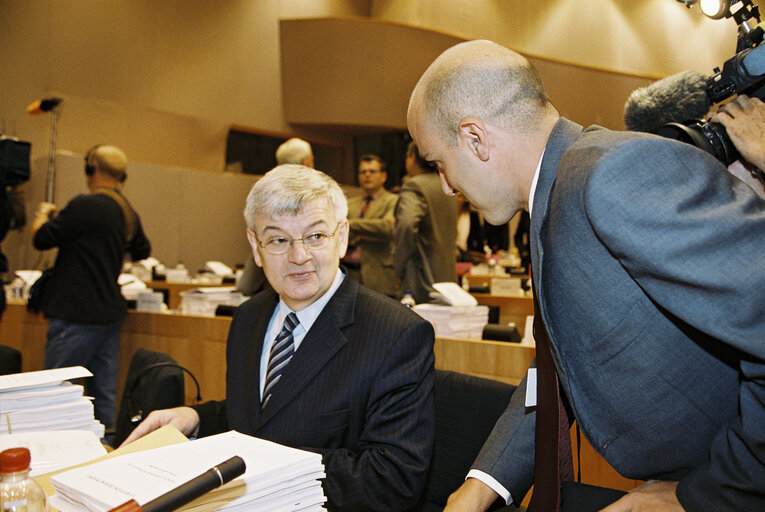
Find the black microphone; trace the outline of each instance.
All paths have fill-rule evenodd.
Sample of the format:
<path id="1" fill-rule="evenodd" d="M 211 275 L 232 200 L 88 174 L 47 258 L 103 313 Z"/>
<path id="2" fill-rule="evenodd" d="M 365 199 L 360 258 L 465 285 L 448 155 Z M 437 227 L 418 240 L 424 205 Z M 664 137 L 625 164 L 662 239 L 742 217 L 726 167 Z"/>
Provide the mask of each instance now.
<path id="1" fill-rule="evenodd" d="M 711 100 L 706 91 L 707 87 L 707 78 L 698 72 L 690 71 L 684 71 L 654 82 L 647 86 L 634 90 L 630 95 L 624 107 L 624 121 L 628 130 L 651 133 L 669 123 L 675 122 L 679 123 L 694 119 L 701 119 L 705 118 L 712 104 Z"/>
<path id="2" fill-rule="evenodd" d="M 227 483 L 245 472 L 246 466 L 242 458 L 238 456 L 234 456 L 196 477 L 141 506 L 131 500 L 115 508 L 111 512 L 117 511 L 122 512 L 134 511 L 151 512 L 169 512 L 175 510 L 208 492 Z"/>
<path id="3" fill-rule="evenodd" d="M 56 108 L 64 100 L 61 98 L 57 98 L 53 97 L 35 101 L 26 107 L 26 111 L 30 114 L 39 114 L 50 111 Z"/>

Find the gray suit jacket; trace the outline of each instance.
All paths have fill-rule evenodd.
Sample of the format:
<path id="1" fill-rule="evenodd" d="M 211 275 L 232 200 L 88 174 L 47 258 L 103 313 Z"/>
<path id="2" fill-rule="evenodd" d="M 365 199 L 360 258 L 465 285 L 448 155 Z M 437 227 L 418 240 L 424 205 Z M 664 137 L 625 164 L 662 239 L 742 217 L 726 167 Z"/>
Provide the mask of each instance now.
<path id="1" fill-rule="evenodd" d="M 680 480 L 677 495 L 686 510 L 765 510 L 765 216 L 765 203 L 713 158 L 692 146 L 652 136 L 592 128 L 583 132 L 581 127 L 561 118 L 552 133 L 544 155 L 531 218 L 532 269 L 544 321 L 550 336 L 556 367 L 575 416 L 586 438 L 615 469 L 628 478 Z M 525 381 L 473 466 L 495 476 L 519 501 L 530 487 L 533 471 L 534 414 L 523 411 Z"/>
<path id="2" fill-rule="evenodd" d="M 398 293 L 393 267 L 393 227 L 394 209 L 398 196 L 383 189 L 381 194 L 371 202 L 364 217 L 360 218 L 363 196 L 356 196 L 348 200 L 351 243 L 358 245 L 361 249 L 361 280 L 364 285 L 385 295 L 394 296 Z"/>
<path id="3" fill-rule="evenodd" d="M 456 198 L 447 196 L 443 192 L 438 173 L 426 173 L 409 178 L 402 186 L 395 212 L 395 241 L 394 264 L 396 275 L 401 281 L 400 292 L 410 291 L 417 303 L 430 302 L 429 292 L 433 291 L 432 284 L 436 282 L 457 282 L 456 263 L 456 244 L 458 207 Z"/>
<path id="4" fill-rule="evenodd" d="M 323 483 L 328 509 L 333 511 L 408 510 L 414 506 L 424 486 L 435 436 L 433 395 L 434 373 L 434 334 L 431 324 L 395 301 L 371 291 L 347 276 L 306 335 L 273 391 L 270 402 L 262 410 L 258 400 L 260 359 L 267 326 L 279 299 L 273 290 L 261 292 L 238 308 L 232 321 L 227 342 L 227 364 L 226 401 L 205 403 L 194 408 L 200 413 L 200 436 L 233 429 L 246 434 L 322 454 L 327 476 Z"/>

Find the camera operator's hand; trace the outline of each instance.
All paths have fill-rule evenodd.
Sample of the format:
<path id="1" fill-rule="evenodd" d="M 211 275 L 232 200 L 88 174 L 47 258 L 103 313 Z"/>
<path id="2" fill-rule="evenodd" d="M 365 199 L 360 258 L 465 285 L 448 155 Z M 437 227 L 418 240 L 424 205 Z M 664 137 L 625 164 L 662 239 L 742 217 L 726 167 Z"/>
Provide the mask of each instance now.
<path id="1" fill-rule="evenodd" d="M 765 170 L 765 104 L 758 98 L 751 98 L 745 95 L 740 95 L 734 100 L 719 108 L 717 112 L 710 117 L 710 121 L 722 124 L 725 128 L 731 140 L 744 159 L 761 170 Z"/>

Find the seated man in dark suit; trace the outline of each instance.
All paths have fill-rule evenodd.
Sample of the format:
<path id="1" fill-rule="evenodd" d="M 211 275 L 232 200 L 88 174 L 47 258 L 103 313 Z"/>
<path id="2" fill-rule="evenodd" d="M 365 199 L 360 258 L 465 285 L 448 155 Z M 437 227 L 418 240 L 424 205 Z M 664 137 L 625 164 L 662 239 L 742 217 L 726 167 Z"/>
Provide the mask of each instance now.
<path id="1" fill-rule="evenodd" d="M 250 191 L 246 208 L 247 234 L 257 265 L 262 266 L 273 290 L 262 291 L 237 309 L 230 328 L 227 347 L 227 400 L 154 412 L 126 439 L 126 444 L 165 424 L 171 423 L 187 435 L 209 435 L 231 429 L 290 446 L 322 453 L 327 476 L 323 483 L 328 510 L 409 510 L 416 504 L 425 482 L 434 440 L 433 384 L 434 380 L 434 334 L 431 325 L 393 300 L 360 285 L 338 265 L 348 245 L 347 200 L 337 183 L 324 173 L 299 165 L 280 165 L 265 175 Z"/>

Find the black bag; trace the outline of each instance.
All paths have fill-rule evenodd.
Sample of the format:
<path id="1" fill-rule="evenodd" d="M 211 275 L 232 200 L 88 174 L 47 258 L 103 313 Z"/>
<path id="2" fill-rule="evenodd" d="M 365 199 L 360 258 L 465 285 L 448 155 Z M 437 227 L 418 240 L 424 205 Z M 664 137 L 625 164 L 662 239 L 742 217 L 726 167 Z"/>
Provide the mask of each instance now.
<path id="1" fill-rule="evenodd" d="M 31 286 L 27 303 L 27 311 L 34 313 L 39 313 L 42 309 L 42 303 L 45 289 L 53 274 L 53 269 L 47 269 L 42 274 Z"/>

